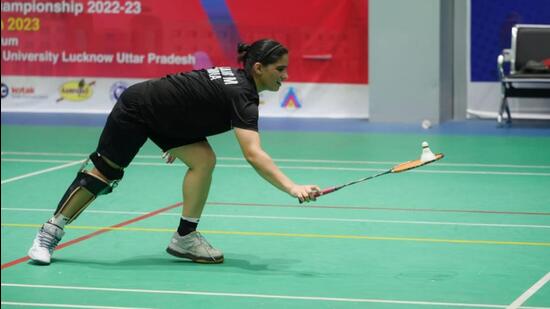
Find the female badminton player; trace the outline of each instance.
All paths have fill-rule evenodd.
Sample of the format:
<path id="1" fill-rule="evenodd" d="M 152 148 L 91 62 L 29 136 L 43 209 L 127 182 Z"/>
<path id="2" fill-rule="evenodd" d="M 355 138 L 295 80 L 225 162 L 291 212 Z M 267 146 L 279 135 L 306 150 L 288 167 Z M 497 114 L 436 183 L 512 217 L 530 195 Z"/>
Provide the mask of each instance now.
<path id="1" fill-rule="evenodd" d="M 272 40 L 264 39 L 249 44 L 238 44 L 239 59 L 244 68 L 219 67 L 169 75 L 159 79 L 150 80 L 133 85 L 122 94 L 109 115 L 96 149 L 85 162 L 61 199 L 53 216 L 38 231 L 28 255 L 35 263 L 50 264 L 52 253 L 64 234 L 64 226 L 72 222 L 97 196 L 110 193 L 123 176 L 124 171 L 149 137 L 161 149 L 168 164 L 178 159 L 188 167 L 183 183 L 182 190 L 185 203 L 179 225 L 166 250 L 169 254 L 201 263 L 222 263 L 224 259 L 222 251 L 211 246 L 196 229 L 207 199 L 216 162 L 215 154 L 206 138 L 233 129 L 244 156 L 251 166 L 267 181 L 284 192 L 305 202 L 313 200 L 320 189 L 317 185 L 300 185 L 295 183 L 276 166 L 270 156 L 262 149 L 258 129 L 258 119 L 259 91 L 277 91 L 283 81 L 287 79 L 288 51 L 282 44 Z M 94 165 L 90 168 L 86 168 L 90 160 Z"/>

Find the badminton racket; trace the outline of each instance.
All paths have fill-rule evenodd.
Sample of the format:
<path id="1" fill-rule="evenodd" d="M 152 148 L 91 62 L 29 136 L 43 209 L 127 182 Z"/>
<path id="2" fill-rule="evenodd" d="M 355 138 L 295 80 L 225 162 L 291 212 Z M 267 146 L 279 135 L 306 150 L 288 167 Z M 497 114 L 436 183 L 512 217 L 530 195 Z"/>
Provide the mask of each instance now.
<path id="1" fill-rule="evenodd" d="M 326 188 L 322 190 L 315 193 L 315 197 L 319 197 L 339 190 L 345 187 L 353 185 L 359 183 L 381 176 L 388 174 L 395 173 L 399 173 L 403 172 L 426 165 L 439 160 L 443 158 L 445 154 L 439 153 L 440 154 L 435 154 L 435 158 L 431 160 L 425 161 L 420 160 L 420 159 L 404 162 L 397 165 L 388 170 L 375 175 L 370 176 L 353 181 L 340 185 Z M 302 203 L 302 201 L 299 202 Z"/>

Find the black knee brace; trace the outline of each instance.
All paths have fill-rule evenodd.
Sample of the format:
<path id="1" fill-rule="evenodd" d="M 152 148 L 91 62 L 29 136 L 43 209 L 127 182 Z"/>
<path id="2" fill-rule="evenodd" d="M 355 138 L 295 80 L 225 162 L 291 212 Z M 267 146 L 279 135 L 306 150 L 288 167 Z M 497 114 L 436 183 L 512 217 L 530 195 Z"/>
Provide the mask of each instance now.
<path id="1" fill-rule="evenodd" d="M 108 179 L 112 181 L 118 181 L 124 177 L 124 171 L 120 168 L 116 168 L 111 166 L 98 152 L 94 152 L 88 157 L 93 163 L 96 168 Z"/>

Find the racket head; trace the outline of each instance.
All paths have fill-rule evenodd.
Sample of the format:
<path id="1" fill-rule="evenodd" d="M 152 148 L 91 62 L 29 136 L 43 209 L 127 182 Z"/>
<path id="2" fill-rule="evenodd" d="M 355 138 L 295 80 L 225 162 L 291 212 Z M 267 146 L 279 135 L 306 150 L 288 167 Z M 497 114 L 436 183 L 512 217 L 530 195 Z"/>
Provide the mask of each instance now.
<path id="1" fill-rule="evenodd" d="M 405 162 L 397 165 L 392 168 L 391 171 L 393 173 L 398 173 L 406 171 L 425 165 L 439 160 L 443 158 L 445 154 L 441 153 L 437 153 L 439 154 L 435 154 L 435 159 L 428 161 L 423 162 L 419 159 Z"/>

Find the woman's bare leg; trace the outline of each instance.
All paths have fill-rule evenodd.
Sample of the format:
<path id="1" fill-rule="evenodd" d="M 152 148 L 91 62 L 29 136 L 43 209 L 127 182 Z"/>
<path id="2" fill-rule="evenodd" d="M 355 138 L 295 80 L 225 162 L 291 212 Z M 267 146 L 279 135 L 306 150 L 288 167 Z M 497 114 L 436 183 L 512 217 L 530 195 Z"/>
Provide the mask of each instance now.
<path id="1" fill-rule="evenodd" d="M 188 166 L 188 170 L 184 178 L 182 187 L 184 203 L 182 211 L 182 216 L 192 218 L 200 218 L 206 202 L 210 188 L 212 178 L 212 174 L 216 163 L 216 158 L 214 153 L 208 142 L 204 141 L 171 149 L 169 153 L 180 160 Z"/>

